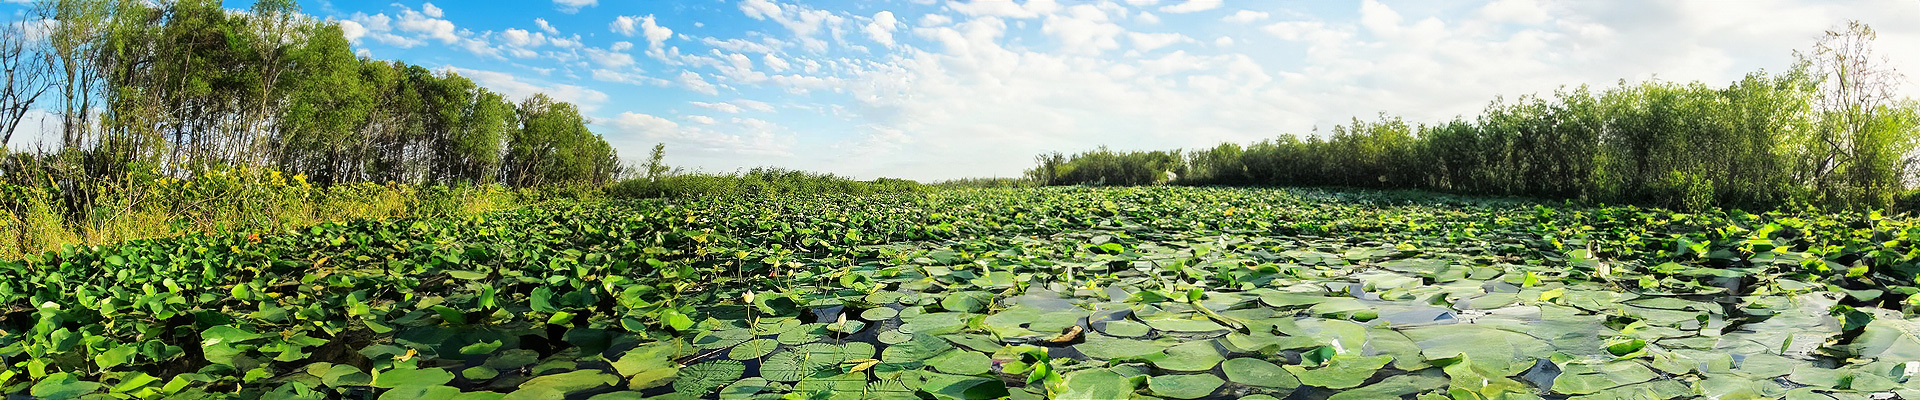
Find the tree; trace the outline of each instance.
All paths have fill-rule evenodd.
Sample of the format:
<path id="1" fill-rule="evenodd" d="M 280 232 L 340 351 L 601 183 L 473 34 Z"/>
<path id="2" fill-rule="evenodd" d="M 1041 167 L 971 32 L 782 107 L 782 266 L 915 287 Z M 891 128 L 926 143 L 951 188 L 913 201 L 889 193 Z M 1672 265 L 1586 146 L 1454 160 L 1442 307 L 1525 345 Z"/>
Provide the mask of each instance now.
<path id="1" fill-rule="evenodd" d="M 1819 81 L 1820 95 L 1815 102 L 1822 119 L 1815 137 L 1825 151 L 1818 155 L 1811 178 L 1817 194 L 1830 203 L 1839 203 L 1877 193 L 1887 193 L 1899 187 L 1902 170 L 1895 166 L 1912 140 L 1912 132 L 1878 128 L 1885 126 L 1878 117 L 1896 104 L 1894 92 L 1904 78 L 1883 56 L 1875 56 L 1872 45 L 1878 35 L 1872 28 L 1858 21 L 1849 21 L 1845 28 L 1827 31 L 1810 53 L 1797 53 L 1796 57 L 1811 66 Z M 1890 198 L 1869 201 L 1884 205 Z"/>
<path id="2" fill-rule="evenodd" d="M 108 13 L 108 2 L 104 0 L 44 0 L 35 8 L 34 15 L 42 20 L 53 21 L 48 33 L 49 49 L 60 84 L 58 88 L 62 102 L 62 146 L 75 149 L 80 146 L 90 125 L 92 109 L 91 95 L 95 89 L 97 65 L 94 61 L 95 49 Z"/>
<path id="3" fill-rule="evenodd" d="M 0 82 L 0 156 L 5 154 L 7 145 L 38 99 L 53 88 L 48 61 L 39 44 L 30 40 L 29 26 L 24 21 L 0 26 L 0 71 L 4 71 L 4 82 Z"/>
<path id="4" fill-rule="evenodd" d="M 656 181 L 668 172 L 669 167 L 664 161 L 664 143 L 657 143 L 651 151 L 648 161 L 645 166 L 646 172 L 646 179 L 651 182 Z"/>

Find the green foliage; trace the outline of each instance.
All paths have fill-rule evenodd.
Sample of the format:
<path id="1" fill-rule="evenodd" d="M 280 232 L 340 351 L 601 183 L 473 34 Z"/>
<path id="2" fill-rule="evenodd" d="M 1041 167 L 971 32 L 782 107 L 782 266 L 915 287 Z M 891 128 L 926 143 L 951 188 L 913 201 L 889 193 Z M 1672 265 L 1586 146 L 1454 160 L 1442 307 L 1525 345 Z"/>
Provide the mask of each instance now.
<path id="1" fill-rule="evenodd" d="M 839 194 L 864 195 L 869 194 L 918 192 L 929 190 L 927 186 L 909 180 L 882 178 L 870 181 L 859 181 L 830 174 L 769 167 L 758 167 L 744 172 L 727 174 L 681 174 L 624 180 L 608 186 L 605 191 L 609 197 L 629 199 L 654 198 L 683 198 L 712 196 L 723 197 L 737 197 L 744 196 L 773 198 L 798 195 Z"/>
<path id="2" fill-rule="evenodd" d="M 1129 186 L 1167 183 L 1186 171 L 1179 151 L 1113 151 L 1103 146 L 1096 150 L 1068 156 L 1057 153 L 1036 157 L 1040 164 L 1036 169 L 1028 171 L 1028 179 L 1048 185 L 1106 185 Z"/>
<path id="3" fill-rule="evenodd" d="M 590 198 L 598 194 L 562 193 L 548 194 L 558 188 L 538 190 L 504 188 L 496 185 L 470 186 L 419 186 L 352 183 L 321 187 L 313 185 L 302 175 L 286 175 L 274 169 L 206 169 L 192 173 L 193 179 L 177 179 L 140 169 L 118 178 L 89 181 L 41 177 L 43 185 L 0 184 L 0 257 L 16 257 L 58 249 L 64 245 L 113 243 L 128 240 L 167 237 L 196 232 L 274 232 L 331 221 L 422 216 L 455 217 L 514 207 L 555 198 Z M 22 161 L 25 157 L 17 154 L 13 161 Z"/>
<path id="4" fill-rule="evenodd" d="M 248 13 L 233 12 L 214 0 L 153 2 L 126 0 L 44 1 L 27 17 L 59 21 L 42 50 L 58 61 L 57 108 L 63 116 L 60 145 L 40 153 L 98 153 L 121 164 L 106 167 L 125 169 L 144 165 L 177 177 L 191 170 L 211 168 L 269 168 L 309 176 L 316 185 L 363 182 L 421 185 L 474 185 L 500 182 L 522 188 L 555 184 L 606 184 L 619 172 L 617 156 L 603 138 L 589 131 L 575 106 L 538 96 L 518 105 L 458 74 L 397 62 L 357 58 L 339 25 L 300 14 L 294 1 L 259 1 Z"/>
<path id="5" fill-rule="evenodd" d="M 558 202 L 494 213 L 323 224 L 264 235 L 197 235 L 103 246 L 76 246 L 0 263 L 0 305 L 11 311 L 0 322 L 0 394 L 45 398 L 190 396 L 362 398 L 417 396 L 620 398 L 648 395 L 885 398 L 1206 398 L 1211 396 L 1360 398 L 1679 397 L 1708 393 L 1920 394 L 1906 364 L 1920 352 L 1912 276 L 1920 222 L 1870 213 L 1681 213 L 1632 207 L 1579 207 L 1393 192 L 1156 187 L 959 190 L 853 196 L 693 197 L 668 200 Z"/>

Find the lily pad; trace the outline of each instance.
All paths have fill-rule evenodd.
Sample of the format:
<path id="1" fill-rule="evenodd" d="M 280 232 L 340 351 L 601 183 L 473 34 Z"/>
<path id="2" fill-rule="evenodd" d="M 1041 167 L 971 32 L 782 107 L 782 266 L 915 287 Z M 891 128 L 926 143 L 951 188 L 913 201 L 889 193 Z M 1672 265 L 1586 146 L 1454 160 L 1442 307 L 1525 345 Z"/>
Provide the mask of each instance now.
<path id="1" fill-rule="evenodd" d="M 690 365 L 682 369 L 673 384 L 675 392 L 691 395 L 701 395 L 740 379 L 745 371 L 745 366 L 738 361 L 726 360 L 716 360 Z"/>
<path id="2" fill-rule="evenodd" d="M 1210 395 L 1222 385 L 1225 381 L 1211 374 L 1188 374 L 1184 375 L 1161 375 L 1151 376 L 1148 380 L 1148 387 L 1157 396 L 1174 399 L 1195 399 Z"/>
<path id="3" fill-rule="evenodd" d="M 1304 385 L 1335 389 L 1346 389 L 1358 386 L 1370 378 L 1393 359 L 1389 356 L 1368 356 L 1336 355 L 1329 359 L 1325 365 L 1311 370 L 1298 365 L 1287 365 L 1283 367 L 1294 375 Z"/>
<path id="4" fill-rule="evenodd" d="M 1260 359 L 1243 357 L 1226 360 L 1221 366 L 1228 380 L 1233 382 L 1251 386 L 1255 386 L 1291 389 L 1299 386 L 1301 382 L 1285 369 L 1272 363 Z"/>
<path id="5" fill-rule="evenodd" d="M 772 339 L 754 339 L 745 342 L 734 347 L 728 352 L 728 358 L 736 360 L 740 360 L 755 359 L 763 357 L 773 352 L 781 344 L 777 341 Z"/>

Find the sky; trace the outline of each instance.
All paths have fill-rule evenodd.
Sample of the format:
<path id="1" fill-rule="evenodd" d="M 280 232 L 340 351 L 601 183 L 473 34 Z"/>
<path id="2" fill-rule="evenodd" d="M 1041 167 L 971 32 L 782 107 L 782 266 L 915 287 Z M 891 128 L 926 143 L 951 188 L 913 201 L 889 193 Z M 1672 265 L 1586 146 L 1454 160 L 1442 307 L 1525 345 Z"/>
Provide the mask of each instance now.
<path id="1" fill-rule="evenodd" d="M 627 161 L 643 161 L 652 144 L 665 143 L 667 163 L 690 171 L 729 172 L 763 165 L 826 172 L 862 179 L 889 177 L 933 181 L 958 178 L 1019 176 L 1039 153 L 1083 151 L 1100 146 L 1131 150 L 1211 147 L 1225 141 L 1248 143 L 1287 134 L 1314 135 L 1355 118 L 1371 119 L 1383 112 L 1415 122 L 1434 123 L 1478 114 L 1490 101 L 1581 85 L 1604 86 L 1655 79 L 1723 86 L 1753 71 L 1783 71 L 1827 30 L 1857 19 L 1880 31 L 1876 48 L 1893 66 L 1920 72 L 1920 0 L 1614 0 L 1596 1 L 1518 0 L 1467 1 L 987 0 L 696 0 L 674 1 L 527 0 L 523 1 L 300 0 L 303 12 L 342 24 L 361 56 L 397 60 L 460 74 L 517 99 L 540 91 L 578 105 Z M 1920 98 L 1920 79 L 1908 79 L 1900 94 Z M 251 1 L 228 0 L 232 8 L 245 8 Z"/>

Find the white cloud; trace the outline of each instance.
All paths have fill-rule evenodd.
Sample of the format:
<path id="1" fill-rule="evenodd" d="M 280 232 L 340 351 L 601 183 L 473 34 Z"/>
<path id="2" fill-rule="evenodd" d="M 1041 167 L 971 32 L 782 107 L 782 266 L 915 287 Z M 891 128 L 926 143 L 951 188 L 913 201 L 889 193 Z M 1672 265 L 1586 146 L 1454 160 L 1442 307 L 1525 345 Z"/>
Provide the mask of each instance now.
<path id="1" fill-rule="evenodd" d="M 708 102 L 693 101 L 689 104 L 699 107 L 705 108 L 724 113 L 737 113 L 741 112 L 741 108 L 734 104 L 723 102 L 708 103 Z"/>
<path id="2" fill-rule="evenodd" d="M 460 41 L 461 36 L 457 31 L 456 25 L 449 20 L 441 19 L 403 7 L 403 10 L 395 21 L 393 25 L 401 31 L 416 33 L 425 37 L 439 40 L 444 44 L 452 44 Z"/>
<path id="3" fill-rule="evenodd" d="M 1192 42 L 1193 39 L 1183 34 L 1177 33 L 1147 33 L 1129 32 L 1128 37 L 1138 51 L 1148 52 L 1178 43 L 1187 42 Z"/>
<path id="4" fill-rule="evenodd" d="M 625 53 L 618 50 L 612 49 L 587 48 L 585 51 L 587 58 L 595 64 L 603 68 L 607 68 L 618 69 L 634 65 L 636 61 L 631 54 Z"/>
<path id="5" fill-rule="evenodd" d="M 923 27 L 930 27 L 946 25 L 953 23 L 953 18 L 939 14 L 924 14 L 920 20 L 919 25 Z"/>
<path id="6" fill-rule="evenodd" d="M 1236 41 L 1231 37 L 1226 36 L 1222 36 L 1214 39 L 1214 45 L 1218 47 L 1227 47 L 1233 45 Z"/>
<path id="7" fill-rule="evenodd" d="M 1180 4 L 1166 6 L 1159 8 L 1160 11 L 1170 13 L 1190 13 L 1210 10 L 1220 8 L 1223 4 L 1223 0 L 1187 0 Z"/>
<path id="8" fill-rule="evenodd" d="M 792 135 L 783 133 L 776 124 L 756 119 L 734 118 L 723 122 L 709 117 L 699 116 L 687 117 L 701 126 L 685 126 L 664 118 L 648 114 L 628 111 L 619 114 L 605 123 L 613 130 L 605 134 L 610 142 L 631 142 L 639 147 L 653 142 L 666 143 L 670 154 L 679 154 L 683 151 L 694 153 L 694 155 L 737 160 L 745 158 L 774 157 L 792 157 L 795 139 Z"/>
<path id="9" fill-rule="evenodd" d="M 764 54 L 761 62 L 766 65 L 774 72 L 783 72 L 791 68 L 790 63 L 779 57 L 773 54 Z"/>
<path id="10" fill-rule="evenodd" d="M 597 110 L 608 101 L 609 97 L 606 93 L 579 86 L 567 84 L 543 84 L 524 81 L 512 74 L 492 71 L 445 66 L 444 70 L 451 71 L 470 79 L 480 85 L 517 101 L 525 99 L 537 93 L 544 93 L 555 100 L 571 103 L 577 106 L 584 112 L 590 113 Z"/>
<path id="11" fill-rule="evenodd" d="M 948 8 L 965 15 L 976 17 L 993 17 L 1027 19 L 1058 12 L 1062 7 L 1056 0 L 1031 0 L 1021 3 L 1011 0 L 974 0 L 948 3 Z"/>
<path id="12" fill-rule="evenodd" d="M 1158 4 L 1159 0 L 1126 0 L 1126 3 L 1137 7 L 1141 7 L 1150 6 Z"/>
<path id="13" fill-rule="evenodd" d="M 872 40 L 883 45 L 891 47 L 895 44 L 891 33 L 899 29 L 900 24 L 892 12 L 883 10 L 874 14 L 871 22 L 864 26 L 863 30 L 868 36 Z"/>
<path id="14" fill-rule="evenodd" d="M 788 29 L 805 48 L 817 52 L 827 51 L 827 42 L 814 37 L 824 29 L 834 30 L 837 37 L 841 25 L 846 22 L 845 18 L 828 11 L 792 4 L 782 4 L 769 0 L 743 0 L 738 7 L 745 15 L 756 20 L 770 20 Z"/>
<path id="15" fill-rule="evenodd" d="M 654 15 L 650 14 L 645 16 L 617 16 L 609 26 L 611 31 L 630 37 L 640 34 L 648 41 L 650 49 L 659 49 L 665 41 L 673 36 L 673 30 L 657 25 Z"/>
<path id="16" fill-rule="evenodd" d="M 1042 31 L 1052 36 L 1061 43 L 1063 49 L 1073 52 L 1096 54 L 1103 50 L 1114 49 L 1119 46 L 1117 39 L 1126 30 L 1109 21 L 1103 12 L 1090 5 L 1079 5 L 1071 8 L 1071 12 L 1064 15 L 1049 15 L 1043 24 Z"/>
<path id="17" fill-rule="evenodd" d="M 1241 23 L 1249 23 L 1269 18 L 1270 14 L 1266 12 L 1247 10 L 1238 10 L 1233 14 L 1222 18 L 1221 20 L 1226 22 Z"/>
<path id="18" fill-rule="evenodd" d="M 503 31 L 499 34 L 501 39 L 502 44 L 513 47 L 524 48 L 530 48 L 542 46 L 546 44 L 547 40 L 544 33 L 530 31 L 512 28 Z"/>
<path id="19" fill-rule="evenodd" d="M 1161 22 L 1160 18 L 1156 15 L 1143 11 L 1134 17 L 1135 20 L 1141 23 L 1150 25 L 1154 24 L 1158 24 Z"/>
<path id="20" fill-rule="evenodd" d="M 1479 16 L 1495 22 L 1514 23 L 1529 25 L 1537 25 L 1550 21 L 1551 17 L 1537 0 L 1495 0 L 1484 5 L 1478 11 Z"/>
<path id="21" fill-rule="evenodd" d="M 737 105 L 744 109 L 763 112 L 770 112 L 774 111 L 774 107 L 768 103 L 759 101 L 744 99 L 738 99 L 731 102 Z"/>
<path id="22" fill-rule="evenodd" d="M 536 24 L 541 30 L 550 35 L 555 35 L 559 34 L 559 31 L 543 18 L 536 18 L 535 21 Z"/>
<path id="23" fill-rule="evenodd" d="M 753 100 L 743 99 L 737 99 L 729 102 L 707 102 L 695 101 L 689 102 L 689 104 L 706 109 L 729 114 L 735 114 L 747 111 L 770 112 L 774 110 L 773 106 L 767 103 Z"/>
<path id="24" fill-rule="evenodd" d="M 422 7 L 422 12 L 427 16 L 434 18 L 443 18 L 444 14 L 443 10 L 429 2 L 430 3 L 424 3 Z"/>
<path id="25" fill-rule="evenodd" d="M 689 115 L 684 117 L 690 121 L 691 121 L 705 125 L 714 125 L 717 121 L 713 118 L 708 116 L 700 115 Z"/>
<path id="26" fill-rule="evenodd" d="M 698 73 L 691 71 L 683 71 L 679 76 L 679 83 L 688 90 L 709 95 L 714 95 L 718 94 L 718 88 L 714 85 L 708 82 Z"/>
<path id="27" fill-rule="evenodd" d="M 714 48 L 734 52 L 769 54 L 777 51 L 778 48 L 785 46 L 785 43 L 773 38 L 763 38 L 763 42 L 756 42 L 738 38 L 722 40 L 716 38 L 709 37 L 701 39 L 701 43 Z"/>
<path id="28" fill-rule="evenodd" d="M 344 37 L 351 42 L 358 43 L 360 39 L 368 34 L 369 30 L 358 22 L 351 20 L 342 20 L 337 22 L 342 31 Z"/>
<path id="29" fill-rule="evenodd" d="M 577 13 L 581 8 L 597 6 L 599 0 L 554 0 L 554 4 L 558 10 L 564 13 L 571 14 Z"/>

